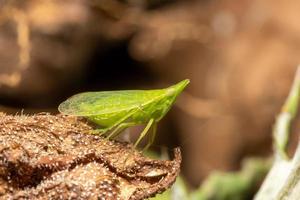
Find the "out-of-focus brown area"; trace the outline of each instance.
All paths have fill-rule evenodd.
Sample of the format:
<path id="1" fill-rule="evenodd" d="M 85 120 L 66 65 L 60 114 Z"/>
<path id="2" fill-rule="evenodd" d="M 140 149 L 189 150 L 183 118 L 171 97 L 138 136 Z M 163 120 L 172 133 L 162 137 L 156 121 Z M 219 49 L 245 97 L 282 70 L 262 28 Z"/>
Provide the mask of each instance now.
<path id="1" fill-rule="evenodd" d="M 162 87 L 186 78 L 191 79 L 191 83 L 176 105 L 159 125 L 156 146 L 174 146 L 181 145 L 183 150 L 183 172 L 190 184 L 197 185 L 214 169 L 233 170 L 239 167 L 240 160 L 247 155 L 267 155 L 271 148 L 271 127 L 291 84 L 294 71 L 299 62 L 300 48 L 299 28 L 298 24 L 300 4 L 297 0 L 275 2 L 268 0 L 225 0 L 215 1 L 211 0 L 169 1 L 119 1 L 115 0 L 73 1 L 66 0 L 48 1 L 31 0 L 21 3 L 14 1 L 0 1 L 1 12 L 0 17 L 0 94 L 1 104 L 7 108 L 25 108 L 25 112 L 39 110 L 51 110 L 55 112 L 58 104 L 72 94 L 88 90 L 100 90 L 150 88 Z"/>
<path id="2" fill-rule="evenodd" d="M 92 130 L 90 126 L 74 117 L 63 116 L 61 115 L 55 116 L 47 114 L 41 114 L 30 116 L 12 116 L 1 113 L 0 126 L 0 199 L 104 199 L 135 200 L 148 198 L 164 191 L 174 182 L 180 170 L 181 155 L 179 149 L 175 149 L 175 157 L 173 161 L 161 160 L 154 160 L 146 158 L 131 145 L 124 143 L 113 142 L 101 137 L 85 133 Z"/>

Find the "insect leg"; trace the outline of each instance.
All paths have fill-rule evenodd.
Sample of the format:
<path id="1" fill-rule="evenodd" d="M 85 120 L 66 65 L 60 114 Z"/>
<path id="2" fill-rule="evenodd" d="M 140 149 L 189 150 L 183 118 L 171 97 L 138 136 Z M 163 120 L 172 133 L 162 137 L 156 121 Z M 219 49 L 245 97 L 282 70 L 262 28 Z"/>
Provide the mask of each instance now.
<path id="1" fill-rule="evenodd" d="M 117 126 L 107 137 L 108 139 L 113 138 L 114 138 L 120 134 L 124 129 L 129 127 L 132 126 L 136 125 L 138 124 L 133 122 L 130 122 L 126 123 L 122 123 Z"/>
<path id="2" fill-rule="evenodd" d="M 90 133 L 96 135 L 100 135 L 100 136 L 105 134 L 108 130 L 107 128 L 101 128 L 97 129 L 89 131 Z"/>
<path id="3" fill-rule="evenodd" d="M 137 141 L 135 142 L 134 147 L 137 147 L 138 143 L 142 140 L 149 130 L 153 124 L 154 120 L 153 118 L 151 119 L 150 119 L 146 126 L 140 135 Z"/>
<path id="4" fill-rule="evenodd" d="M 122 118 L 110 126 L 108 127 L 107 128 L 94 130 L 94 132 L 98 133 L 99 135 L 99 132 L 101 136 L 102 135 L 111 130 L 119 125 L 124 121 L 134 114 L 134 113 L 138 110 L 134 109 L 132 110 Z"/>
<path id="5" fill-rule="evenodd" d="M 143 151 L 147 150 L 153 143 L 155 139 L 157 128 L 157 123 L 155 122 L 152 127 L 152 132 L 151 132 L 149 140 L 147 144 L 143 149 Z"/>

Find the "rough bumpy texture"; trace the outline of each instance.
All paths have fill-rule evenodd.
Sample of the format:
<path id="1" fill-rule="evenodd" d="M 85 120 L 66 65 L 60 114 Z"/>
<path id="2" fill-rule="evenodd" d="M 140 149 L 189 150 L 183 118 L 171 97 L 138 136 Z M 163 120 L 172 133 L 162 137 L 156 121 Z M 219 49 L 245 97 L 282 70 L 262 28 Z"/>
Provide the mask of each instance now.
<path id="1" fill-rule="evenodd" d="M 0 199 L 102 199 L 109 200 L 117 199 L 122 200 L 129 199 L 131 200 L 147 198 L 164 191 L 175 181 L 180 169 L 181 155 L 179 149 L 175 149 L 175 157 L 173 161 L 154 160 L 143 157 L 141 153 L 133 149 L 131 145 L 123 143 L 107 140 L 95 135 L 87 134 L 92 128 L 86 123 L 78 118 L 60 115 L 55 116 L 48 114 L 41 114 L 30 116 L 13 116 L 0 114 Z"/>

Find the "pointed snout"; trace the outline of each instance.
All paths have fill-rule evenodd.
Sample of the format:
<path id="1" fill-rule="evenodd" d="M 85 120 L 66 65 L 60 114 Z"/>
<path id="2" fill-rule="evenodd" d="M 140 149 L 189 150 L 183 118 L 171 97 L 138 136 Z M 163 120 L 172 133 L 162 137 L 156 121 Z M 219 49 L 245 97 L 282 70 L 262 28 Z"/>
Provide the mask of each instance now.
<path id="1" fill-rule="evenodd" d="M 189 83 L 191 81 L 188 79 L 184 79 L 186 80 L 183 80 L 180 82 L 168 88 L 169 92 L 169 95 L 172 96 L 175 94 L 175 96 L 179 95 Z"/>

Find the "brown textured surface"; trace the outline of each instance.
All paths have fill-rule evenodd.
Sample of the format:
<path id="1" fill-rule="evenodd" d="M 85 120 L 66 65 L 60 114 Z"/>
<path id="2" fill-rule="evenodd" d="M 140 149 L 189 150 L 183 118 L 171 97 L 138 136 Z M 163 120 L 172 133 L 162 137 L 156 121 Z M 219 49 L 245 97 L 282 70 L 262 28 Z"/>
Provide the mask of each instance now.
<path id="1" fill-rule="evenodd" d="M 133 149 L 131 145 L 106 140 L 98 136 L 87 134 L 85 133 L 92 129 L 89 125 L 73 117 L 63 116 L 59 115 L 55 116 L 47 114 L 42 114 L 30 116 L 13 116 L 1 114 L 0 121 L 0 199 L 65 199 L 69 198 L 76 199 L 143 199 L 164 191 L 174 182 L 179 172 L 181 159 L 181 155 L 179 149 L 175 149 L 175 157 L 173 161 L 154 160 L 146 158 L 139 152 Z"/>

